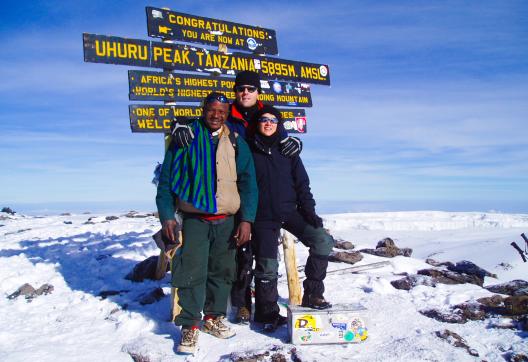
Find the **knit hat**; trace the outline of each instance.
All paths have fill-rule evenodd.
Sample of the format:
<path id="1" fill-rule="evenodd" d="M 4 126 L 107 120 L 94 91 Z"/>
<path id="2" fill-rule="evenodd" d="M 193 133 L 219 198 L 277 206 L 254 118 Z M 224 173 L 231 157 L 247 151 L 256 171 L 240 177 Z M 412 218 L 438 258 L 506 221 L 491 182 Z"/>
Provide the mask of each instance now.
<path id="1" fill-rule="evenodd" d="M 256 124 L 257 123 L 259 118 L 264 114 L 267 113 L 274 115 L 279 121 L 280 124 L 282 122 L 282 118 L 279 110 L 276 108 L 270 105 L 264 105 L 262 108 L 257 111 L 253 117 L 253 118 Z"/>
<path id="2" fill-rule="evenodd" d="M 251 85 L 257 87 L 259 93 L 261 92 L 260 77 L 261 76 L 257 73 L 252 71 L 242 71 L 237 74 L 234 87 L 245 85 Z"/>

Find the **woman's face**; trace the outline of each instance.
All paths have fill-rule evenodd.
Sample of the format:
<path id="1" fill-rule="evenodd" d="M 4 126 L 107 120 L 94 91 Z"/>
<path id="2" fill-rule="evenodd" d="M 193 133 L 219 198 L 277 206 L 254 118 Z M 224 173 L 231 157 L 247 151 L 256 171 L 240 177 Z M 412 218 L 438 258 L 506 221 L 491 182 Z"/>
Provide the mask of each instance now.
<path id="1" fill-rule="evenodd" d="M 264 113 L 259 119 L 258 124 L 258 132 L 263 135 L 267 136 L 271 136 L 272 135 L 276 132 L 277 128 L 278 121 L 276 117 L 272 114 L 268 113 Z"/>

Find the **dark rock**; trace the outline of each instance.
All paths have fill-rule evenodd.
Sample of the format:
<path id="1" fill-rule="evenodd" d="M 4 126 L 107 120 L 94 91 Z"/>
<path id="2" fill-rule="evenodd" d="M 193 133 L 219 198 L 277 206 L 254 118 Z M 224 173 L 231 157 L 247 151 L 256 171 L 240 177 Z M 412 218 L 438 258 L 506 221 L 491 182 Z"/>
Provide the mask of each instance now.
<path id="1" fill-rule="evenodd" d="M 351 264 L 355 264 L 363 259 L 363 257 L 360 252 L 332 252 L 329 257 L 329 261 L 336 262 L 343 262 Z"/>
<path id="2" fill-rule="evenodd" d="M 499 295 L 494 295 L 491 297 L 485 297 L 477 299 L 477 302 L 487 307 L 494 308 L 500 307 L 504 307 L 504 299 Z"/>
<path id="3" fill-rule="evenodd" d="M 64 224 L 68 224 L 68 225 L 73 223 L 71 222 L 73 221 L 63 221 Z"/>
<path id="4" fill-rule="evenodd" d="M 106 290 L 99 292 L 98 296 L 102 298 L 103 299 L 105 299 L 110 296 L 119 295 L 129 292 L 129 290 Z"/>
<path id="5" fill-rule="evenodd" d="M 528 314 L 528 296 L 511 296 L 504 299 L 504 304 L 507 315 L 521 315 Z"/>
<path id="6" fill-rule="evenodd" d="M 509 282 L 485 287 L 489 291 L 494 293 L 505 294 L 513 296 L 528 296 L 528 282 L 524 280 L 513 280 Z"/>
<path id="7" fill-rule="evenodd" d="M 433 309 L 420 311 L 420 313 L 430 318 L 440 321 L 448 323 L 454 323 L 461 324 L 465 323 L 469 320 L 484 320 L 486 317 L 486 313 L 484 309 L 481 305 L 473 303 L 463 303 L 458 305 L 451 307 L 451 309 L 446 311 L 442 311 Z"/>
<path id="8" fill-rule="evenodd" d="M 419 275 L 427 275 L 432 277 L 436 283 L 445 284 L 460 284 L 469 283 L 481 286 L 483 285 L 483 279 L 475 275 L 462 274 L 450 271 L 433 269 L 425 269 L 417 271 Z"/>
<path id="9" fill-rule="evenodd" d="M 403 256 L 410 257 L 412 253 L 412 249 L 408 248 L 399 248 L 395 245 L 394 241 L 390 238 L 385 238 L 377 243 L 376 249 L 365 249 L 359 250 L 362 252 L 382 257 L 387 257 L 391 258 L 397 256 Z"/>
<path id="10" fill-rule="evenodd" d="M 1 210 L 1 212 L 6 213 L 11 215 L 15 215 L 17 213 L 9 207 L 3 207 Z"/>
<path id="11" fill-rule="evenodd" d="M 391 238 L 386 238 L 379 241 L 378 242 L 376 248 L 386 247 L 391 248 L 395 248 L 396 246 L 394 242 Z"/>
<path id="12" fill-rule="evenodd" d="M 71 216 L 71 213 L 67 212 L 63 213 L 61 213 L 60 216 Z"/>
<path id="13" fill-rule="evenodd" d="M 497 278 L 497 275 L 489 272 L 481 268 L 475 264 L 470 261 L 465 260 L 458 262 L 454 265 L 448 265 L 447 268 L 448 270 L 460 273 L 464 273 L 470 275 L 475 275 L 480 278 L 484 279 L 485 276 L 490 277 Z"/>
<path id="14" fill-rule="evenodd" d="M 409 290 L 418 285 L 424 285 L 428 286 L 435 287 L 436 285 L 432 278 L 428 276 L 418 275 L 411 275 L 402 279 L 391 281 L 391 284 L 394 288 L 402 290 Z"/>
<path id="15" fill-rule="evenodd" d="M 459 348 L 463 348 L 467 350 L 467 351 L 470 355 L 475 357 L 479 357 L 479 356 L 478 352 L 474 349 L 472 349 L 462 337 L 456 333 L 446 329 L 447 330 L 441 331 L 443 332 L 438 331 L 434 334 L 438 337 L 447 341 L 447 342 L 455 347 Z"/>
<path id="16" fill-rule="evenodd" d="M 520 353 L 509 353 L 507 357 L 507 361 L 512 362 L 528 362 L 528 356 L 524 354 Z"/>
<path id="17" fill-rule="evenodd" d="M 106 216 L 105 219 L 107 221 L 111 221 L 119 219 L 119 217 L 115 216 Z"/>
<path id="18" fill-rule="evenodd" d="M 155 278 L 158 259 L 158 256 L 152 256 L 135 265 L 133 269 L 130 273 L 125 276 L 125 279 L 130 280 L 134 282 L 141 282 L 145 279 L 157 280 Z M 170 270 L 169 262 L 167 265 L 167 271 Z"/>
<path id="19" fill-rule="evenodd" d="M 351 250 L 355 248 L 354 244 L 348 241 L 340 240 L 336 240 L 336 242 L 334 246 L 336 248 L 346 250 Z"/>
<path id="20" fill-rule="evenodd" d="M 162 299 L 165 295 L 163 291 L 160 287 L 157 287 L 144 294 L 140 295 L 139 303 L 142 305 L 152 304 Z"/>

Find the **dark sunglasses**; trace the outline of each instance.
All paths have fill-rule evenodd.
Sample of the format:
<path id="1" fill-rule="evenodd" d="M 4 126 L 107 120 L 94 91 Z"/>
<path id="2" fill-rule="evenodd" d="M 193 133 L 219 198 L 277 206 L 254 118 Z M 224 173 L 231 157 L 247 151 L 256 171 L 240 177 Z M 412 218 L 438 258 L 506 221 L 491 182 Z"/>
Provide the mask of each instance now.
<path id="1" fill-rule="evenodd" d="M 260 117 L 258 121 L 261 123 L 264 123 L 269 122 L 274 124 L 278 124 L 279 120 L 277 118 L 273 117 Z"/>
<path id="2" fill-rule="evenodd" d="M 204 105 L 205 104 L 207 104 L 217 101 L 221 103 L 229 103 L 229 102 L 226 96 L 222 94 L 218 93 L 210 93 L 205 99 Z"/>
<path id="3" fill-rule="evenodd" d="M 238 92 L 244 92 L 244 90 L 246 90 L 250 93 L 252 93 L 256 91 L 257 89 L 257 87 L 253 86 L 246 86 L 242 85 L 240 86 L 236 86 L 235 89 Z"/>

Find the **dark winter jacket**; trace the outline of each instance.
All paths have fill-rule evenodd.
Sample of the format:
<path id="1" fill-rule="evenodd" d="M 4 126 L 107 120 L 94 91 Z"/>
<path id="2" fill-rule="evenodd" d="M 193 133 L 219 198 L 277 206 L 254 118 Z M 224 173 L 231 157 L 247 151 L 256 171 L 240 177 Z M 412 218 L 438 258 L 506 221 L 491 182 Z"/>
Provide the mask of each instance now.
<path id="1" fill-rule="evenodd" d="M 304 166 L 299 156 L 287 157 L 281 154 L 279 148 L 279 138 L 270 146 L 266 145 L 261 134 L 255 134 L 254 138 L 248 141 L 253 155 L 259 192 L 259 200 L 255 224 L 271 224 L 282 223 L 294 211 L 298 209 L 302 214 L 308 214 L 315 213 L 315 201 L 310 190 L 309 179 Z"/>
<path id="2" fill-rule="evenodd" d="M 262 108 L 264 104 L 258 100 L 256 105 L 247 109 L 243 109 L 234 102 L 230 105 L 230 112 L 226 124 L 230 130 L 236 132 L 246 140 L 254 137 L 256 130 L 256 124 L 253 120 L 253 116 L 258 110 Z M 284 126 L 282 121 L 278 126 L 278 130 L 281 140 L 289 136 Z"/>

